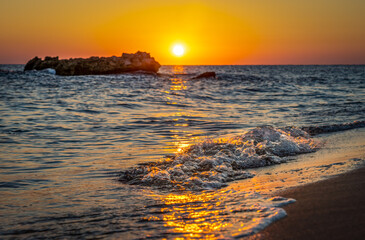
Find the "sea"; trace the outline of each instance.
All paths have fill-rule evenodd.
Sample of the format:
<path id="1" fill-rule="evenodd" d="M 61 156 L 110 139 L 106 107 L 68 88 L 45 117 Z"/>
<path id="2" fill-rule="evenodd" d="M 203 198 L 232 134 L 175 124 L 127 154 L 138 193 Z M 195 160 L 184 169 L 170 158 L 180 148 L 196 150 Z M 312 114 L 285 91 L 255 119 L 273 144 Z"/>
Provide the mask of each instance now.
<path id="1" fill-rule="evenodd" d="M 238 239 L 255 234 L 270 224 L 286 216 L 283 206 L 295 203 L 295 199 L 281 197 L 280 192 L 286 189 L 325 179 L 358 167 L 365 162 L 365 65 L 261 66 L 162 66 L 157 74 L 137 73 L 109 75 L 59 76 L 51 70 L 23 72 L 24 65 L 0 65 L 0 239 Z M 216 72 L 216 78 L 193 78 L 203 72 Z"/>

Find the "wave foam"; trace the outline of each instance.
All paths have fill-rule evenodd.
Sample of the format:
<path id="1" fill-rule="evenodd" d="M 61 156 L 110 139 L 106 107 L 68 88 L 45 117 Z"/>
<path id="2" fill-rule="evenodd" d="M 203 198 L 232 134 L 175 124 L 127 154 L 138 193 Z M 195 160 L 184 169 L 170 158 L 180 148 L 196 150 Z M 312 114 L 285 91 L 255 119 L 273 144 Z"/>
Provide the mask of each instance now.
<path id="1" fill-rule="evenodd" d="M 317 144 L 310 136 L 307 132 L 295 127 L 276 128 L 269 126 L 265 126 L 256 128 L 240 136 L 232 138 L 207 139 L 203 141 L 189 146 L 183 149 L 178 153 L 171 157 L 167 157 L 157 162 L 141 164 L 137 167 L 131 168 L 122 172 L 119 180 L 126 183 L 150 186 L 178 190 L 197 190 L 217 188 L 227 186 L 227 182 L 252 177 L 255 175 L 243 170 L 250 168 L 261 167 L 286 162 L 289 156 L 305 153 L 314 152 L 317 148 Z"/>

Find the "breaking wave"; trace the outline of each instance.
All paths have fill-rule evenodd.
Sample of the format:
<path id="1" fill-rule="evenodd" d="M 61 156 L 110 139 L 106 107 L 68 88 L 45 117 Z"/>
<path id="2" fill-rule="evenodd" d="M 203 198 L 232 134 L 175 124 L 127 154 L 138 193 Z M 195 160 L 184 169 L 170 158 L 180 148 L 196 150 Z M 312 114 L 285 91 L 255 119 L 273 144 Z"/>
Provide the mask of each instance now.
<path id="1" fill-rule="evenodd" d="M 270 126 L 258 127 L 239 136 L 231 138 L 207 139 L 182 149 L 175 155 L 165 158 L 157 162 L 145 163 L 122 172 L 119 180 L 125 183 L 150 186 L 161 188 L 177 190 L 192 190 L 213 189 L 227 186 L 227 182 L 253 177 L 254 175 L 244 170 L 246 169 L 265 166 L 282 163 L 287 161 L 289 156 L 305 153 L 314 152 L 318 147 L 318 143 L 312 139 L 308 133 L 298 128 L 294 127 L 275 128 Z"/>

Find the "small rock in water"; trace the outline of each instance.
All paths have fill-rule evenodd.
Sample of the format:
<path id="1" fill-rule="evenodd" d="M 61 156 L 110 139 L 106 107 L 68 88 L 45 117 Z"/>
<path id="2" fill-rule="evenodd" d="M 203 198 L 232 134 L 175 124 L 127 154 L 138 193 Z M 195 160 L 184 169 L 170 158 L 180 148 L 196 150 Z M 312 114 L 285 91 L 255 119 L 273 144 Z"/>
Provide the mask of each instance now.
<path id="1" fill-rule="evenodd" d="M 198 75 L 198 76 L 191 78 L 194 79 L 209 78 L 216 78 L 216 73 L 214 72 L 205 72 L 201 74 Z"/>

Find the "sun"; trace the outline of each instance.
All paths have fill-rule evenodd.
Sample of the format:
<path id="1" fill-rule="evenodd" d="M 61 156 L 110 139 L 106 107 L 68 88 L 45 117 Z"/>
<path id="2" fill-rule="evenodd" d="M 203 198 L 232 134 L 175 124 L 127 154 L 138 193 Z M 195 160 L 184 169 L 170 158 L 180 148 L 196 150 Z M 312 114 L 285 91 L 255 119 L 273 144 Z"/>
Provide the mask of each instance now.
<path id="1" fill-rule="evenodd" d="M 180 44 L 177 44 L 173 46 L 172 51 L 175 56 L 180 57 L 184 55 L 185 51 L 185 50 L 184 46 Z"/>

